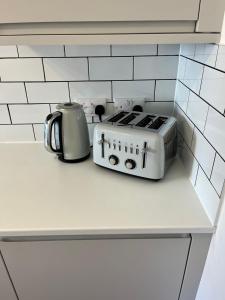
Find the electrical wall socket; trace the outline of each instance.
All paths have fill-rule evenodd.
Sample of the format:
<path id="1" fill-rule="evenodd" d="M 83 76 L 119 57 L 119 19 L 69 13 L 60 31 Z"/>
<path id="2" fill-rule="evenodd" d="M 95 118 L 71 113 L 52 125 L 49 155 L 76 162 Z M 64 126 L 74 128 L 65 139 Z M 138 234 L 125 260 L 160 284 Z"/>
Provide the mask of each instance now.
<path id="1" fill-rule="evenodd" d="M 143 107 L 143 111 L 144 109 L 146 100 L 147 101 L 149 101 L 149 99 L 145 98 L 114 98 L 114 102 L 115 110 L 121 110 L 128 111 L 132 111 L 132 110 L 135 105 L 139 105 Z"/>
<path id="2" fill-rule="evenodd" d="M 90 115 L 95 115 L 95 107 L 98 105 L 103 105 L 105 108 L 106 110 L 106 100 L 108 99 L 95 99 L 91 98 L 93 99 L 76 99 L 76 102 L 82 105 L 83 109 L 85 113 L 85 114 Z"/>

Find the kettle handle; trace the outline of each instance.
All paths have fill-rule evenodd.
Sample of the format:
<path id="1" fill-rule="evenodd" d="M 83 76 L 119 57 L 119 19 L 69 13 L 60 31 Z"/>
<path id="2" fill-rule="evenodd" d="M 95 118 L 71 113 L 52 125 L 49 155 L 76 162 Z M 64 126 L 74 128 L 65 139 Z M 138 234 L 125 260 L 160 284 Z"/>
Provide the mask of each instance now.
<path id="1" fill-rule="evenodd" d="M 60 154 L 61 153 L 60 149 L 61 147 L 58 149 L 54 149 L 52 145 L 52 129 L 54 124 L 57 120 L 57 119 L 61 118 L 61 112 L 57 111 L 56 112 L 49 114 L 46 118 L 44 126 L 44 145 L 47 151 Z"/>

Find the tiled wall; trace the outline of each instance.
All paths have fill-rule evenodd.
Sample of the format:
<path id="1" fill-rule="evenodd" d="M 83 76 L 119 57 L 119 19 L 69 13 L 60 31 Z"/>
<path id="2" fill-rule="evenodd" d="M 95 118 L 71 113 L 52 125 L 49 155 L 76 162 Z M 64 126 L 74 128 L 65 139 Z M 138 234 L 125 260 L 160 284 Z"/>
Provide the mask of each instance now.
<path id="1" fill-rule="evenodd" d="M 139 45 L 119 46 L 115 45 L 95 46 L 57 46 L 0 46 L 0 142 L 9 141 L 26 141 L 43 140 L 43 122 L 47 114 L 55 110 L 55 103 L 73 101 L 84 98 L 107 98 L 107 113 L 113 112 L 115 98 L 132 98 L 145 100 L 145 110 L 155 112 L 172 114 L 178 63 L 179 45 Z M 98 120 L 88 114 L 87 119 L 91 131 L 93 123 Z"/>
<path id="2" fill-rule="evenodd" d="M 220 205 L 223 191 L 225 175 L 225 74 L 225 46 L 221 46 L 208 44 L 202 45 L 181 45 L 181 49 L 179 61 L 178 76 L 175 99 L 176 103 L 175 113 L 178 119 L 178 125 L 180 136 L 180 155 L 188 171 L 191 180 L 209 217 L 213 223 L 217 222 Z"/>

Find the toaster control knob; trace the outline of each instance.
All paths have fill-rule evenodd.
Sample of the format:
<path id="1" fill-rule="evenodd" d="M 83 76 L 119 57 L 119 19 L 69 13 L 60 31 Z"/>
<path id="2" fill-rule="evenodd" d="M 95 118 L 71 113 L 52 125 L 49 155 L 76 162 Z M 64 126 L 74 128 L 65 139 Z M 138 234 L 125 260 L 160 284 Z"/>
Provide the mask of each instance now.
<path id="1" fill-rule="evenodd" d="M 127 159 L 125 162 L 125 165 L 127 169 L 134 169 L 136 166 L 136 162 L 135 161 L 131 159 Z"/>
<path id="2" fill-rule="evenodd" d="M 109 157 L 109 161 L 111 165 L 116 165 L 120 162 L 119 161 L 118 157 L 114 155 L 110 155 Z"/>

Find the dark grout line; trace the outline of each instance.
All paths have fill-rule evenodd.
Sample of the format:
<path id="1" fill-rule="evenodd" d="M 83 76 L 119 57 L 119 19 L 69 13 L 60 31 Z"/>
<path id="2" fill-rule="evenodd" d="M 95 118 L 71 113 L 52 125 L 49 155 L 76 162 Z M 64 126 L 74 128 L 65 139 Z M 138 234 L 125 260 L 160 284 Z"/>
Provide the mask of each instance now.
<path id="1" fill-rule="evenodd" d="M 44 82 L 46 82 L 46 78 L 45 71 L 43 58 L 40 60 L 42 61 L 42 65 L 44 78 Z"/>
<path id="2" fill-rule="evenodd" d="M 90 66 L 89 57 L 87 57 L 87 61 L 88 75 L 88 81 L 90 81 Z"/>
<path id="3" fill-rule="evenodd" d="M 9 115 L 10 122 L 12 125 L 12 120 L 11 113 L 9 108 L 9 104 L 7 104 L 7 108 Z"/>
<path id="4" fill-rule="evenodd" d="M 67 82 L 68 89 L 69 101 L 70 103 L 71 101 L 71 94 L 69 82 Z"/>
<path id="5" fill-rule="evenodd" d="M 22 59 L 20 60 L 27 59 L 44 59 L 42 58 L 51 59 L 72 59 L 70 58 L 78 59 L 82 59 L 88 57 L 86 56 L 34 56 L 24 57 L 18 56 L 20 57 L 0 57 L 0 60 L 9 59 L 15 60 Z M 152 54 L 146 54 L 142 55 L 133 55 L 136 57 L 175 57 L 179 57 L 179 55 L 177 54 L 164 54 L 160 55 Z M 125 58 L 134 56 L 132 55 L 104 55 L 106 56 L 103 55 L 99 56 L 87 56 L 90 58 L 110 58 L 108 59 L 115 58 Z"/>
<path id="6" fill-rule="evenodd" d="M 25 92 L 27 103 L 29 103 L 28 98 L 27 90 L 25 82 L 24 81 L 24 86 Z"/>
<path id="7" fill-rule="evenodd" d="M 210 174 L 210 177 L 209 177 L 211 181 L 212 174 L 214 167 L 215 162 L 217 153 L 215 151 L 215 154 L 212 167 Z"/>
<path id="8" fill-rule="evenodd" d="M 36 141 L 36 137 L 34 127 L 33 123 L 32 125 L 31 123 L 33 132 L 34 138 L 35 142 Z"/>
<path id="9" fill-rule="evenodd" d="M 224 73 L 225 73 L 225 71 L 222 70 L 217 68 L 201 62 L 192 58 L 185 56 L 181 54 L 180 56 L 189 60 L 197 63 L 212 69 L 219 72 Z"/>

